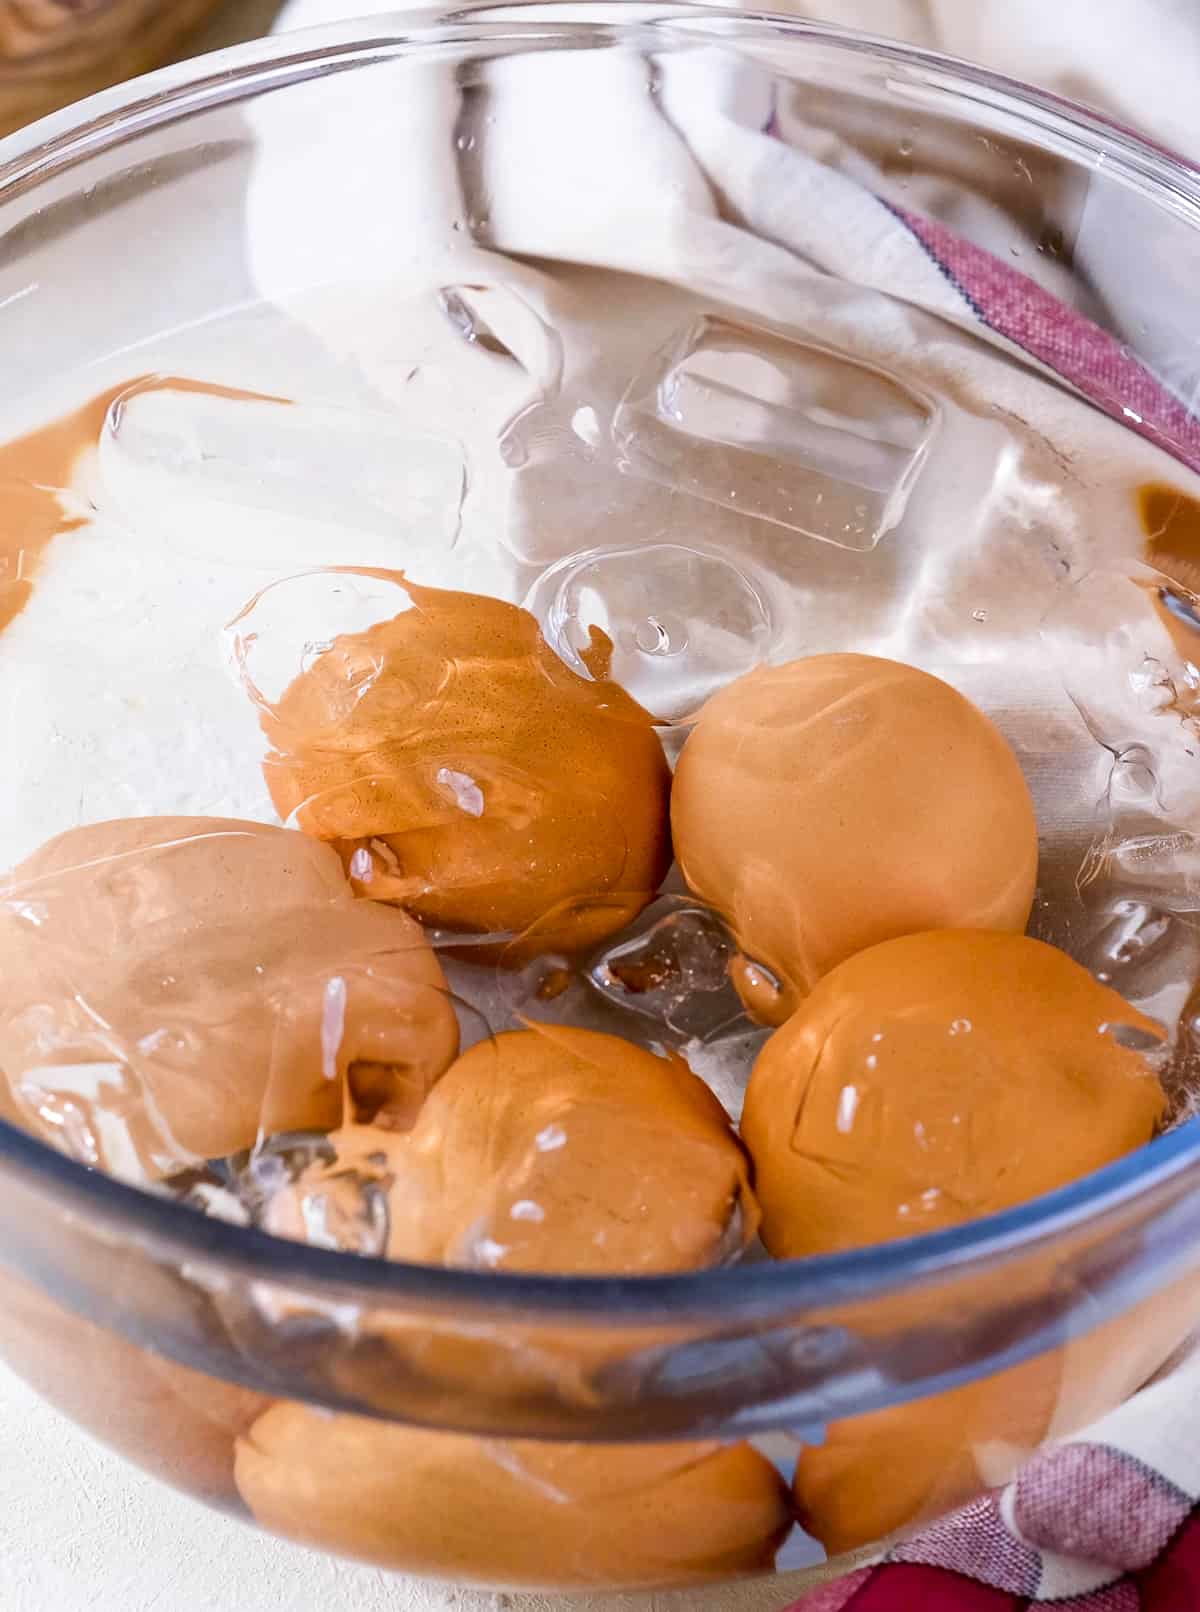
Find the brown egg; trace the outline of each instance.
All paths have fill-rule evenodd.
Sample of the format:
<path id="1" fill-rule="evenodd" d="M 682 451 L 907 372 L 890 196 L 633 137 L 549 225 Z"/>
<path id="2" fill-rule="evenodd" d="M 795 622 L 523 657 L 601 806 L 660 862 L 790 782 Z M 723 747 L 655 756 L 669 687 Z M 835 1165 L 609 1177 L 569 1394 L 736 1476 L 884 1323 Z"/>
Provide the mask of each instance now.
<path id="1" fill-rule="evenodd" d="M 1170 484 L 1154 483 L 1140 486 L 1136 499 L 1147 540 L 1144 552 L 1146 562 L 1161 574 L 1159 581 L 1148 588 L 1156 612 L 1183 660 L 1193 662 L 1200 660 L 1200 502 Z"/>
<path id="2" fill-rule="evenodd" d="M 327 1416 L 293 1403 L 270 1409 L 237 1444 L 236 1477 L 243 1498 L 259 1524 L 293 1539 L 399 1570 L 496 1585 L 565 1588 L 674 1585 L 769 1570 L 791 1520 L 786 1488 L 771 1464 L 748 1445 L 685 1444 L 620 1446 L 503 1442 L 397 1426 L 348 1415 Z"/>
<path id="3" fill-rule="evenodd" d="M 742 1131 L 755 1159 L 766 1241 L 774 1253 L 791 1256 L 837 1250 L 955 1224 L 1029 1199 L 1085 1174 L 1149 1140 L 1163 1109 L 1162 1089 L 1141 1054 L 1113 1039 L 1119 1026 L 1156 1038 L 1162 1031 L 1062 953 L 1037 941 L 1010 935 L 945 931 L 895 940 L 859 954 L 826 977 L 761 1053 L 748 1089 Z M 1194 1322 L 1196 1299 L 1184 1317 L 1178 1297 L 1168 1306 L 1153 1304 L 1034 1361 L 930 1399 L 830 1424 L 823 1445 L 802 1450 L 794 1485 L 801 1521 L 833 1554 L 854 1549 L 937 1516 L 1008 1480 L 1044 1439 L 1074 1430 L 1115 1405 L 1158 1366 Z"/>
<path id="4" fill-rule="evenodd" d="M 392 1259 L 516 1271 L 634 1274 L 688 1269 L 735 1257 L 755 1235 L 758 1217 L 745 1156 L 717 1099 L 676 1054 L 661 1058 L 618 1037 L 561 1026 L 540 1025 L 480 1043 L 458 1060 L 428 1097 L 411 1133 L 394 1137 L 369 1124 L 335 1132 L 336 1161 L 308 1173 L 273 1201 L 266 1224 L 277 1234 L 303 1238 L 315 1204 L 328 1222 L 351 1226 L 365 1187 L 383 1191 L 389 1211 L 384 1252 Z"/>
<path id="5" fill-rule="evenodd" d="M 122 1176 L 153 1179 L 197 1158 L 224 1156 L 253 1144 L 261 1126 L 267 1132 L 331 1128 L 342 1120 L 344 1081 L 353 1094 L 361 1071 L 367 1106 L 402 1126 L 458 1051 L 457 1022 L 438 963 L 417 923 L 398 911 L 354 899 L 335 852 L 295 832 L 256 823 L 214 818 L 144 818 L 71 830 L 40 849 L 0 885 L 0 1062 L 24 1124 L 83 1160 Z"/>
<path id="6" fill-rule="evenodd" d="M 829 1424 L 823 1445 L 802 1449 L 793 1484 L 800 1524 L 824 1545 L 830 1557 L 885 1540 L 888 1536 L 937 1518 L 1007 1480 L 1036 1447 L 1053 1414 L 1055 1371 L 1035 1362 L 930 1399 Z"/>
<path id="7" fill-rule="evenodd" d="M 716 1098 L 678 1057 L 660 1058 L 615 1036 L 540 1024 L 475 1046 L 442 1078 L 407 1136 L 362 1124 L 333 1134 L 337 1158 L 276 1196 L 267 1215 L 268 1229 L 302 1239 L 316 1222 L 351 1239 L 371 1201 L 387 1203 L 383 1251 L 391 1258 L 521 1271 L 621 1274 L 685 1269 L 733 1256 L 753 1237 L 757 1221 L 744 1155 Z M 270 1410 L 238 1445 L 238 1488 L 259 1522 L 290 1537 L 407 1571 L 528 1586 L 668 1585 L 768 1569 L 791 1519 L 785 1489 L 773 1467 L 746 1445 L 608 1446 L 498 1442 L 405 1428 L 288 1405 Z M 562 1324 L 501 1328 L 385 1318 L 371 1333 L 387 1350 L 378 1389 L 419 1372 L 431 1407 L 468 1372 L 486 1374 L 490 1393 L 527 1403 L 550 1391 L 569 1402 L 594 1399 L 593 1376 L 656 1336 L 589 1338 Z"/>
<path id="8" fill-rule="evenodd" d="M 1027 1201 L 1115 1160 L 1150 1139 L 1164 1111 L 1163 1089 L 1142 1055 L 1117 1039 L 1121 1028 L 1160 1040 L 1163 1031 L 1063 953 L 1040 942 L 1016 935 L 949 930 L 899 938 L 858 954 L 826 976 L 760 1053 L 748 1083 L 741 1130 L 753 1160 L 764 1242 L 780 1258 L 826 1253 L 947 1227 Z"/>
<path id="9" fill-rule="evenodd" d="M 1029 918 L 1037 871 L 1037 829 L 1030 795 L 1015 757 L 994 725 L 962 695 L 935 677 L 900 663 L 860 655 L 828 654 L 755 670 L 729 685 L 706 704 L 676 766 L 671 822 L 679 864 L 690 888 L 726 916 L 747 958 L 770 969 L 781 989 L 743 966 L 734 979 L 754 1016 L 779 1024 L 824 974 L 857 951 L 902 934 L 941 928 L 1023 930 Z"/>
<path id="10" fill-rule="evenodd" d="M 1043 1443 L 1072 1435 L 1114 1409 L 1150 1379 L 1194 1330 L 1200 1318 L 1200 1292 L 1191 1273 L 1187 1278 L 1053 1352 L 941 1395 L 828 1425 L 823 1445 L 802 1448 L 793 1484 L 801 1522 L 833 1555 L 878 1542 L 895 1533 L 913 1528 L 1011 1480 Z M 995 1302 L 1003 1305 L 1006 1272 L 997 1272 Z M 1047 1287 L 1055 1280 L 1054 1258 L 1047 1258 Z"/>
<path id="11" fill-rule="evenodd" d="M 620 928 L 646 904 L 669 868 L 668 768 L 650 716 L 610 680 L 589 681 L 568 668 L 545 643 L 534 616 L 516 606 L 484 596 L 415 586 L 395 573 L 413 608 L 360 634 L 343 635 L 291 684 L 262 720 L 272 750 L 263 768 L 277 810 L 311 835 L 337 844 L 361 893 L 402 905 L 427 923 L 468 934 L 515 933 L 540 925 L 533 950 L 582 949 Z M 517 950 L 503 960 L 514 963 L 528 953 Z"/>
<path id="12" fill-rule="evenodd" d="M 239 1506 L 234 1480 L 234 1442 L 267 1407 L 267 1400 L 247 1389 L 199 1373 L 138 1347 L 121 1336 L 65 1310 L 8 1271 L 0 1273 L 0 1358 L 54 1407 L 156 1477 L 213 1504 Z"/>

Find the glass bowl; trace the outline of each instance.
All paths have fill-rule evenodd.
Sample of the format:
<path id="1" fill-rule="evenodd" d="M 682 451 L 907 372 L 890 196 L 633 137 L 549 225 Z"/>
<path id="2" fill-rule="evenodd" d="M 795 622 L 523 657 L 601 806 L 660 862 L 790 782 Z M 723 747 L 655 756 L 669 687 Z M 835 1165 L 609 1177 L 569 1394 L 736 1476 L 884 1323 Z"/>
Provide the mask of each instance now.
<path id="1" fill-rule="evenodd" d="M 502 1586 L 631 1587 L 794 1571 L 811 1575 L 1004 1481 L 1032 1450 L 1114 1406 L 1163 1366 L 1200 1313 L 1200 1135 L 1189 1115 L 1196 894 L 1187 520 L 1200 458 L 1190 297 L 1200 253 L 1200 184 L 1188 165 L 1079 108 L 958 62 L 824 26 L 682 5 L 542 5 L 406 14 L 248 45 L 122 86 L 12 136 L 0 146 L 0 333 L 7 361 L 0 424 L 0 648 L 5 696 L 0 864 L 15 865 L 56 834 L 117 819 L 183 815 L 279 821 L 263 785 L 257 710 L 273 649 L 313 658 L 331 647 L 316 626 L 377 619 L 395 574 L 526 603 L 561 658 L 583 675 L 591 627 L 610 633 L 614 674 L 652 712 L 672 758 L 707 694 L 763 660 L 864 648 L 941 674 L 989 711 L 1018 754 L 1040 810 L 1042 870 L 1031 933 L 1063 946 L 1171 1032 L 1164 1070 L 1176 1122 L 1140 1150 L 1031 1203 L 876 1247 L 662 1274 L 559 1275 L 391 1261 L 323 1226 L 307 1243 L 270 1235 L 204 1166 L 171 1174 L 144 1138 L 131 1049 L 87 1001 L 109 950 L 69 878 L 32 902 L 20 880 L 3 885 L 4 920 L 31 943 L 52 935 L 62 991 L 84 1016 L 0 1111 L 0 1351 L 43 1395 L 126 1455 L 196 1496 L 300 1541 L 408 1571 Z M 615 972 L 612 949 L 554 980 L 444 955 L 466 1041 L 526 1017 L 584 1022 L 687 1054 L 735 1115 L 759 1031 L 735 1014 L 685 891 L 673 883 L 618 942 L 645 964 L 648 923 L 694 990 Z M 127 940 L 161 918 L 134 877 Z M 472 814 L 472 780 L 452 776 L 458 809 Z"/>

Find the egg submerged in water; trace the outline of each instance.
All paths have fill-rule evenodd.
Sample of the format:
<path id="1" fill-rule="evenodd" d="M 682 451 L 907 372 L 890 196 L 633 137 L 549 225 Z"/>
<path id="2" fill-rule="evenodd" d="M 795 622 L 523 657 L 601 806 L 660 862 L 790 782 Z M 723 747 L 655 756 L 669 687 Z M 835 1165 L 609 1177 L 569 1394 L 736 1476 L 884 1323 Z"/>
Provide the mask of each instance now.
<path id="1" fill-rule="evenodd" d="M 6 986 L 0 1009 L 0 1064 L 10 1087 L 0 1112 L 85 1161 L 138 1181 L 251 1147 L 262 1133 L 325 1129 L 339 1123 L 343 1080 L 366 1113 L 388 1112 L 393 1123 L 408 1124 L 429 1089 L 458 1053 L 459 1028 L 440 965 L 418 924 L 401 911 L 355 899 L 335 852 L 300 834 L 254 821 L 205 817 L 152 817 L 116 820 L 69 831 L 48 842 L 0 882 L 0 963 Z"/>
<path id="2" fill-rule="evenodd" d="M 953 1226 L 1027 1201 L 1098 1169 L 1150 1140 L 1165 1110 L 1164 1091 L 1142 1052 L 1125 1043 L 1132 1037 L 1150 1047 L 1162 1039 L 1162 1030 L 1062 952 L 1037 940 L 1010 934 L 947 930 L 899 938 L 861 952 L 828 974 L 759 1054 L 747 1087 L 741 1133 L 753 1159 L 764 1243 L 778 1258 L 824 1254 Z"/>
<path id="3" fill-rule="evenodd" d="M 736 1256 L 753 1237 L 758 1219 L 744 1154 L 717 1099 L 677 1056 L 661 1058 L 616 1036 L 541 1024 L 478 1044 L 456 1061 L 406 1136 L 366 1123 L 332 1133 L 333 1158 L 280 1193 L 269 1207 L 267 1229 L 302 1240 L 315 1224 L 351 1226 L 365 1187 L 387 1201 L 384 1253 L 391 1258 L 507 1271 L 614 1276 L 691 1269 Z M 470 1438 L 281 1403 L 262 1416 L 237 1445 L 238 1490 L 258 1522 L 288 1537 L 402 1570 L 526 1587 L 665 1586 L 769 1569 L 792 1522 L 790 1497 L 774 1465 L 746 1443 L 582 1444 Z M 429 1371 L 428 1346 L 442 1374 L 472 1364 L 498 1396 L 504 1391 L 505 1343 L 520 1337 L 535 1400 L 555 1370 L 567 1398 L 573 1381 L 591 1383 L 633 1340 L 578 1332 L 558 1318 L 524 1329 L 475 1321 L 460 1333 L 429 1333 L 408 1317 L 377 1334 L 401 1370 Z"/>
<path id="4" fill-rule="evenodd" d="M 751 1071 L 741 1129 L 754 1161 L 764 1243 L 775 1256 L 791 1258 L 837 1252 L 956 1226 L 1058 1189 L 1149 1142 L 1165 1112 L 1164 1092 L 1143 1051 L 1162 1039 L 1162 1030 L 1056 948 L 1020 935 L 949 930 L 897 938 L 862 952 L 830 971 L 764 1048 Z M 1132 1337 L 1097 1345 L 1085 1337 L 1080 1360 L 1058 1350 L 938 1396 L 829 1424 L 822 1444 L 802 1449 L 793 1483 L 801 1522 L 835 1555 L 947 1511 L 1008 1478 L 1045 1438 L 1078 1382 L 1097 1381 L 1106 1355 L 1137 1355 Z M 1118 1403 L 1097 1386 L 1094 1414 Z M 1139 1385 L 1135 1371 L 1123 1392 Z"/>
<path id="5" fill-rule="evenodd" d="M 588 1274 L 644 1274 L 703 1267 L 736 1257 L 755 1236 L 759 1219 L 747 1159 L 718 1100 L 677 1055 L 661 1057 L 613 1035 L 559 1026 L 540 1025 L 479 1043 L 458 1059 L 427 1099 L 411 1132 L 392 1136 L 373 1125 L 350 1126 L 332 1134 L 333 1162 L 310 1170 L 271 1203 L 267 1229 L 303 1240 L 315 1203 L 327 1220 L 340 1195 L 356 1195 L 365 1181 L 382 1193 L 388 1209 L 385 1254 L 392 1259 L 510 1271 Z"/>
<path id="6" fill-rule="evenodd" d="M 786 1488 L 772 1464 L 748 1444 L 589 1445 L 490 1440 L 401 1426 L 284 1403 L 271 1408 L 238 1443 L 235 1471 L 241 1497 L 259 1523 L 287 1537 L 389 1567 L 461 1581 L 553 1588 L 669 1586 L 769 1570 L 793 1519 Z"/>
<path id="7" fill-rule="evenodd" d="M 518 963 L 533 950 L 581 950 L 621 928 L 648 902 L 671 864 L 668 815 L 669 770 L 650 715 L 604 675 L 589 681 L 566 665 L 550 648 L 530 612 L 491 597 L 415 585 L 398 573 L 381 573 L 408 597 L 411 607 L 361 632 L 340 635 L 270 703 L 257 697 L 271 751 L 263 766 L 268 787 L 280 816 L 339 849 L 360 894 L 402 906 L 425 923 L 468 935 L 537 933 L 527 950 L 475 947 L 474 959 Z M 602 672 L 602 645 L 587 657 Z"/>
<path id="8" fill-rule="evenodd" d="M 735 982 L 754 1016 L 780 1024 L 824 974 L 855 952 L 902 934 L 942 928 L 1024 930 L 1030 914 L 1037 872 L 1037 826 L 1030 794 L 1017 760 L 999 731 L 972 703 L 942 680 L 901 663 L 857 654 L 827 654 L 756 670 L 730 684 L 706 704 L 677 764 L 672 799 L 672 828 L 679 864 L 689 887 L 726 917 L 747 959 L 735 968 Z M 775 988 L 753 964 L 765 965 L 779 986 Z"/>

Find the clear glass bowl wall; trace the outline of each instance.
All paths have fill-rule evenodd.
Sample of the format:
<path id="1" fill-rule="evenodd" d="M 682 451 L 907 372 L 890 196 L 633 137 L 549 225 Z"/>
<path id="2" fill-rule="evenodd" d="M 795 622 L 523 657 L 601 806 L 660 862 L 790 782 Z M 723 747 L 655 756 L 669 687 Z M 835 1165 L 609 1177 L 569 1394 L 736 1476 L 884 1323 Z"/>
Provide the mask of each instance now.
<path id="1" fill-rule="evenodd" d="M 1034 926 L 1171 1028 L 1176 1117 L 1186 1118 L 1195 893 L 1187 680 L 1180 672 L 1169 719 L 1134 677 L 1159 642 L 1139 488 L 1195 489 L 1186 440 L 1198 374 L 1184 291 L 1196 283 L 1200 189 L 1190 169 L 1078 110 L 964 66 L 821 27 L 676 8 L 529 7 L 409 18 L 259 44 L 155 75 L 49 119 L 0 146 L 0 438 L 14 439 L 102 395 L 115 396 L 73 484 L 80 524 L 0 579 L 17 611 L 0 638 L 4 692 L 0 862 L 13 866 L 54 834 L 109 819 L 185 813 L 277 821 L 262 784 L 257 716 L 230 668 L 229 624 L 255 599 L 255 653 L 298 630 L 272 600 L 377 614 L 390 582 L 330 576 L 330 567 L 403 569 L 414 581 L 528 603 L 557 651 L 579 670 L 590 624 L 614 637 L 613 675 L 656 714 L 674 755 L 703 696 L 759 662 L 836 649 L 889 654 L 943 675 L 991 714 L 1019 755 L 1039 809 L 1043 861 Z M 645 1278 L 557 1277 L 406 1265 L 283 1240 L 129 1184 L 0 1121 L 0 1350 L 54 1404 L 168 1481 L 293 1537 L 397 1568 L 502 1585 L 671 1583 L 821 1566 L 826 1551 L 795 1522 L 786 1490 L 800 1447 L 833 1449 L 853 1471 L 823 1530 L 829 1555 L 906 1527 L 1004 1479 L 1024 1452 L 1112 1406 L 1164 1363 L 1200 1311 L 1200 1142 L 1191 1123 L 1051 1197 L 948 1231 L 843 1254 Z M 843 218 L 856 189 L 957 232 L 1089 320 L 1170 387 L 1177 433 L 1151 437 L 1118 368 L 1106 409 L 919 296 Z M 491 996 L 453 973 L 468 1041 L 525 1011 L 682 1046 L 734 1112 L 757 1033 L 721 1024 L 719 991 L 634 1003 L 576 979 L 560 1001 L 519 972 Z M 814 463 L 794 399 L 840 386 L 854 396 L 867 468 L 846 452 L 848 421 L 826 413 L 832 459 Z M 804 158 L 804 189 L 774 189 L 757 166 L 764 138 Z M 243 399 L 132 382 L 178 376 L 258 396 Z M 816 475 L 829 496 L 801 507 L 788 488 Z M 887 1477 L 915 1450 L 922 1456 L 907 1488 Z M 674 884 L 658 916 L 688 905 Z"/>

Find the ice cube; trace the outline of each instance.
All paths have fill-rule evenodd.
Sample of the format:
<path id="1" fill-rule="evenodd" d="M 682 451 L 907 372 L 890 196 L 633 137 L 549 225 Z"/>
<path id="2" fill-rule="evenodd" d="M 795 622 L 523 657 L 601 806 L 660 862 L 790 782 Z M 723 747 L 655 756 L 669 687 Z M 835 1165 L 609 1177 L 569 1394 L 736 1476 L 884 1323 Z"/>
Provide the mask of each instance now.
<path id="1" fill-rule="evenodd" d="M 176 1172 L 157 1184 L 156 1191 L 212 1218 L 222 1220 L 229 1224 L 249 1226 L 254 1223 L 253 1217 L 234 1189 L 231 1172 L 226 1161 L 210 1161 L 192 1169 Z"/>
<path id="2" fill-rule="evenodd" d="M 370 1257 L 382 1257 L 386 1252 L 389 1228 L 388 1197 L 379 1182 L 353 1169 L 330 1173 L 301 1194 L 299 1205 L 308 1244 L 334 1251 L 347 1251 Z"/>
<path id="3" fill-rule="evenodd" d="M 719 915 L 686 897 L 669 896 L 661 898 L 643 912 L 632 932 L 589 965 L 586 976 L 591 986 L 610 1002 L 644 1018 L 653 1019 L 674 1038 L 708 1040 L 746 1024 L 744 1011 L 729 978 L 729 965 L 737 949 Z"/>
<path id="4" fill-rule="evenodd" d="M 239 1224 L 259 1226 L 282 1235 L 298 1237 L 312 1246 L 376 1257 L 385 1254 L 389 1227 L 388 1201 L 377 1177 L 351 1167 L 339 1168 L 334 1144 L 322 1133 L 286 1133 L 267 1138 L 254 1149 L 177 1174 L 162 1183 L 162 1191 L 204 1214 Z"/>
<path id="5" fill-rule="evenodd" d="M 851 551 L 870 550 L 899 523 L 938 422 L 934 403 L 884 372 L 830 349 L 705 315 L 674 336 L 632 380 L 618 408 L 612 429 L 622 470 Z"/>
<path id="6" fill-rule="evenodd" d="M 1097 746 L 1097 760 L 1104 773 L 1102 805 L 1108 820 L 1104 830 L 1119 837 L 1152 834 L 1157 823 L 1177 829 L 1193 822 L 1200 807 L 1200 774 L 1195 763 L 1200 744 L 1194 669 L 1179 655 L 1162 609 L 1157 574 L 1133 565 L 1127 570 L 1096 570 L 1060 590 L 1042 625 L 1040 638 L 1084 727 Z"/>
<path id="7" fill-rule="evenodd" d="M 1097 928 L 1083 961 L 1100 978 L 1130 997 L 1143 995 L 1143 987 L 1153 988 L 1158 975 L 1169 969 L 1168 961 L 1180 922 L 1178 918 L 1143 901 L 1119 896 L 1108 903 L 1097 915 Z"/>
<path id="8" fill-rule="evenodd" d="M 1174 832 L 1137 834 L 1126 837 L 1112 836 L 1108 842 L 1094 848 L 1084 875 L 1102 878 L 1143 900 L 1170 912 L 1185 915 L 1200 913 L 1200 838 L 1185 829 Z"/>
<path id="9" fill-rule="evenodd" d="M 766 597 L 749 572 L 717 554 L 677 544 L 656 543 L 629 548 L 594 551 L 566 559 L 543 574 L 526 599 L 526 606 L 538 617 L 548 642 L 575 670 L 588 674 L 593 628 L 601 628 L 613 645 L 608 673 L 661 721 L 676 721 L 694 713 L 715 690 L 765 660 L 771 644 L 772 626 Z"/>
<path id="10" fill-rule="evenodd" d="M 138 544 L 166 545 L 216 564 L 266 570 L 324 564 L 335 558 L 364 565 L 397 565 L 414 550 L 448 549 L 457 537 L 465 485 L 464 455 L 458 442 L 418 434 L 386 414 L 171 388 L 168 382 L 137 386 L 113 402 L 100 438 L 96 502 L 101 513 L 111 515 Z"/>

